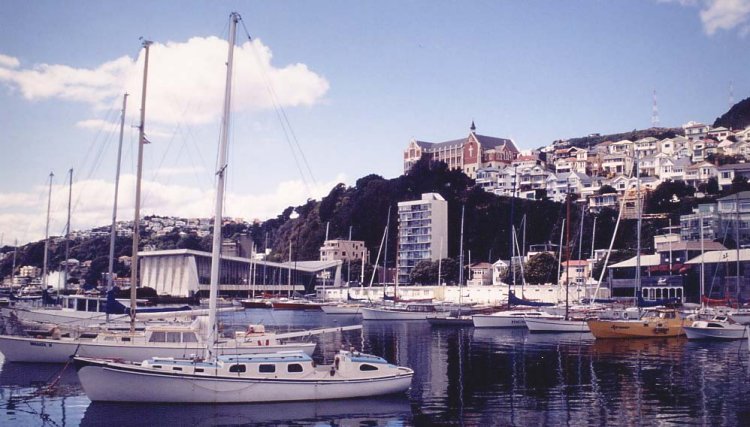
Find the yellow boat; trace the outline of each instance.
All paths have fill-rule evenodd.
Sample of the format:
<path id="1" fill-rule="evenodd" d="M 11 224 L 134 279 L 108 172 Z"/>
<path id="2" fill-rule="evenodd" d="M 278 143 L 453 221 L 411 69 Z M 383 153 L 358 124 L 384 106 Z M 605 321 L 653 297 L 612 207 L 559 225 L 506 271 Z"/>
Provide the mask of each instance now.
<path id="1" fill-rule="evenodd" d="M 640 319 L 626 320 L 615 320 L 593 319 L 588 321 L 588 325 L 591 332 L 596 339 L 627 338 L 644 338 L 667 337 L 677 337 L 685 334 L 682 326 L 689 325 L 689 321 L 683 319 L 678 311 L 674 309 L 657 309 L 647 311 L 642 315 Z"/>

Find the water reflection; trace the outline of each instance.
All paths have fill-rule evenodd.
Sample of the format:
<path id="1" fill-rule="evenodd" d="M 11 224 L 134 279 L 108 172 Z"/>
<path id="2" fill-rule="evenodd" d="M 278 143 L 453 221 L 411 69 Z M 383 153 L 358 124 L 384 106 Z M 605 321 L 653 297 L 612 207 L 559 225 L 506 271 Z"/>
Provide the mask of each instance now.
<path id="1" fill-rule="evenodd" d="M 361 330 L 313 337 L 319 344 L 314 356 L 318 361 L 329 361 L 339 348 L 353 346 L 416 370 L 412 388 L 404 395 L 375 399 L 328 402 L 261 405 L 137 405 L 91 404 L 83 394 L 73 370 L 65 371 L 54 394 L 38 395 L 38 388 L 57 376 L 62 365 L 3 364 L 0 368 L 0 424 L 40 425 L 52 421 L 58 425 L 132 424 L 134 418 L 141 425 L 159 424 L 200 425 L 254 424 L 267 425 L 489 425 L 643 425 L 666 424 L 739 425 L 750 422 L 746 399 L 750 388 L 747 371 L 748 359 L 746 342 L 710 343 L 689 342 L 684 339 L 596 340 L 589 334 L 531 334 L 515 329 L 432 328 L 425 322 L 366 322 Z M 227 319 L 225 324 L 244 325 L 255 322 L 271 326 L 286 323 L 292 328 L 334 326 L 357 322 L 318 313 L 273 312 L 269 310 L 247 310 Z"/>
<path id="2" fill-rule="evenodd" d="M 81 422 L 82 426 L 100 426 L 105 419 L 108 425 L 128 425 L 136 422 L 140 425 L 163 425 L 167 420 L 170 425 L 192 426 L 243 425 L 269 425 L 308 424 L 344 426 L 380 426 L 407 423 L 411 416 L 411 409 L 408 401 L 402 395 L 375 399 L 357 399 L 337 401 L 261 404 L 205 405 L 137 405 L 94 402 L 88 406 Z M 138 414 L 137 419 L 132 418 L 134 413 Z"/>

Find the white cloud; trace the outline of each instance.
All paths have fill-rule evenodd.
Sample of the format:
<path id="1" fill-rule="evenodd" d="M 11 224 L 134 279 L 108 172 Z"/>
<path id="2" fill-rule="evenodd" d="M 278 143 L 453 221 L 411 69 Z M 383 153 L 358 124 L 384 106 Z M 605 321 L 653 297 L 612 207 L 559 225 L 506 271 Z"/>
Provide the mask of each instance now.
<path id="1" fill-rule="evenodd" d="M 333 186 L 340 182 L 346 182 L 346 177 L 341 173 L 336 178 L 327 182 L 308 186 L 300 180 L 283 181 L 266 194 L 250 195 L 230 191 L 226 196 L 225 216 L 242 217 L 247 220 L 272 218 L 281 213 L 285 207 L 304 204 L 309 197 L 319 199 L 327 194 Z M 151 214 L 186 217 L 211 217 L 213 213 L 215 188 L 201 188 L 179 184 L 164 184 L 144 179 L 142 183 L 142 216 Z M 18 239 L 20 244 L 44 238 L 48 187 L 39 186 L 29 190 L 28 194 L 20 193 L 0 193 L 0 203 L 4 208 L 0 216 L 0 232 L 4 233 L 5 243 Z M 83 230 L 110 224 L 114 191 L 112 182 L 91 179 L 75 182 L 73 188 L 73 205 L 71 224 L 72 230 Z M 50 235 L 62 235 L 67 217 L 67 199 L 68 189 L 65 184 L 54 184 L 52 190 Z M 132 220 L 134 212 L 135 177 L 131 175 L 122 175 L 120 185 L 120 199 L 118 203 L 118 220 Z M 170 174 L 196 172 L 185 168 L 172 170 Z"/>
<path id="2" fill-rule="evenodd" d="M 227 42 L 215 37 L 194 37 L 185 42 L 154 43 L 150 48 L 147 102 L 147 133 L 151 122 L 162 125 L 189 124 L 203 124 L 216 121 L 221 114 L 225 80 Z M 137 60 L 127 56 L 108 61 L 94 68 L 80 68 L 58 64 L 37 64 L 30 68 L 19 68 L 18 59 L 0 54 L 0 81 L 17 90 L 28 100 L 58 99 L 86 103 L 96 109 L 104 109 L 119 104 L 122 92 L 130 93 L 129 105 L 140 105 L 142 67 L 145 51 L 141 50 Z M 278 104 L 285 107 L 312 105 L 320 101 L 330 87 L 328 81 L 300 63 L 279 67 L 272 65 L 272 51 L 257 39 L 236 47 L 232 105 L 234 111 L 248 111 L 272 108 L 274 101 L 269 94 L 266 82 L 273 88 Z M 136 117 L 138 108 L 130 108 L 130 115 Z M 84 121 L 79 124 L 85 127 L 88 121 Z"/>
<path id="3" fill-rule="evenodd" d="M 750 17 L 750 0 L 712 0 L 701 10 L 700 15 L 705 30 L 710 36 L 719 30 L 730 30 L 739 27 L 740 32 L 746 32 L 748 20 Z"/>
<path id="4" fill-rule="evenodd" d="M 728 31 L 737 29 L 739 34 L 744 37 L 750 30 L 750 0 L 658 0 L 659 2 L 668 3 L 676 3 L 686 7 L 701 7 L 699 15 L 703 25 L 704 30 L 708 35 L 712 35 L 720 30 L 724 30 Z"/>
<path id="5" fill-rule="evenodd" d="M 83 120 L 76 123 L 76 127 L 93 130 L 104 130 L 111 129 L 116 126 L 120 126 L 118 124 L 99 119 L 86 119 L 88 120 Z"/>
<path id="6" fill-rule="evenodd" d="M 5 68 L 16 68 L 20 66 L 20 62 L 17 58 L 1 54 L 0 55 L 0 67 Z"/>

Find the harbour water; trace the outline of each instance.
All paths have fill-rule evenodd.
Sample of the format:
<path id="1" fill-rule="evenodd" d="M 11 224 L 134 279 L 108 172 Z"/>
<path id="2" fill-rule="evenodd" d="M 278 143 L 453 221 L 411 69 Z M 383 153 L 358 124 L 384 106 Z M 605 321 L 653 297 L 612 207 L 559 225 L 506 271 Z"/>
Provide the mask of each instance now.
<path id="1" fill-rule="evenodd" d="M 363 329 L 315 337 L 319 344 L 314 356 L 319 363 L 330 363 L 337 349 L 352 346 L 416 370 L 412 388 L 404 395 L 358 400 L 250 405 L 140 405 L 91 403 L 83 393 L 72 366 L 1 363 L 0 370 L 0 425 L 73 425 L 183 425 L 198 426 L 223 425 L 403 426 L 436 425 L 497 426 L 518 425 L 750 425 L 748 357 L 746 342 L 700 343 L 683 339 L 595 340 L 588 334 L 530 334 L 522 330 L 432 328 L 425 322 L 365 322 Z M 221 319 L 226 329 L 243 327 L 249 323 L 263 323 L 269 328 L 304 328 L 354 324 L 362 320 L 351 316 L 332 316 L 317 312 L 286 312 L 258 309 L 224 315 Z M 53 389 L 43 393 L 44 385 L 56 383 Z"/>

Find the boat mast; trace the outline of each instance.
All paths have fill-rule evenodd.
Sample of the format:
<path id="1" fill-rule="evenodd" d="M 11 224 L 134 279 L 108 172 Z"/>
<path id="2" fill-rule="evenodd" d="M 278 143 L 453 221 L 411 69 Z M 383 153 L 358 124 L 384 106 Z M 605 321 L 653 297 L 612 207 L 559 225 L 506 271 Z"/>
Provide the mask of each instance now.
<path id="1" fill-rule="evenodd" d="M 50 213 L 51 203 L 52 181 L 54 174 L 53 172 L 50 172 L 49 177 L 49 182 L 48 201 L 46 222 L 45 233 L 45 237 L 44 252 L 43 261 L 42 280 L 43 288 L 46 289 L 47 287 L 48 258 L 49 234 Z"/>
<path id="2" fill-rule="evenodd" d="M 736 255 L 736 287 L 735 289 L 736 297 L 739 304 L 740 288 L 740 243 L 739 224 L 740 220 L 739 213 L 739 193 L 735 193 L 735 203 L 736 221 L 735 225 Z"/>
<path id="3" fill-rule="evenodd" d="M 126 108 L 126 104 L 128 95 L 126 92 L 123 96 L 123 103 L 121 115 L 120 131 L 118 149 L 116 170 L 114 194 L 114 198 L 110 239 L 109 256 L 107 283 L 107 291 L 111 290 L 113 286 L 113 264 L 116 235 L 116 226 L 117 212 L 121 159 L 123 138 L 125 118 Z"/>
<path id="4" fill-rule="evenodd" d="M 460 240 L 460 249 L 459 261 L 460 265 L 459 272 L 459 298 L 458 317 L 460 318 L 461 314 L 462 296 L 463 274 L 464 270 L 463 259 L 464 228 L 464 219 L 465 205 L 462 205 L 461 225 Z"/>
<path id="5" fill-rule="evenodd" d="M 705 307 L 704 301 L 705 279 L 705 273 L 704 269 L 705 267 L 704 258 L 705 254 L 704 245 L 703 219 L 702 213 L 699 209 L 698 215 L 699 219 L 699 234 L 701 250 L 701 259 L 700 282 L 699 280 L 700 288 L 700 298 L 701 308 L 704 309 Z"/>
<path id="6" fill-rule="evenodd" d="M 566 237 L 565 248 L 566 252 L 565 285 L 565 320 L 569 320 L 569 296 L 570 266 L 570 219 L 571 211 L 570 207 L 571 195 L 569 182 L 568 184 L 568 190 L 566 200 L 566 224 L 565 231 Z"/>
<path id="7" fill-rule="evenodd" d="M 384 265 L 383 263 L 384 271 L 383 277 L 384 291 L 385 296 L 385 291 L 387 287 L 387 255 L 388 237 L 390 225 L 391 206 L 389 206 L 388 211 L 386 228 L 384 236 L 384 240 L 385 244 L 384 249 Z M 397 277 L 398 275 L 398 267 L 397 269 Z M 395 292 L 394 295 L 395 298 Z"/>
<path id="8" fill-rule="evenodd" d="M 69 171 L 69 186 L 67 220 L 66 224 L 65 247 L 65 262 L 64 273 L 63 290 L 66 290 L 67 288 L 69 269 L 68 261 L 69 259 L 69 239 L 70 231 L 71 209 L 72 192 L 73 176 L 73 167 Z"/>
<path id="9" fill-rule="evenodd" d="M 635 289 L 636 303 L 639 310 L 639 319 L 640 317 L 641 307 L 639 303 L 639 295 L 641 291 L 641 238 L 642 218 L 640 194 L 640 172 L 639 159 L 636 158 L 635 162 L 636 172 L 636 196 L 637 220 L 637 238 L 636 261 L 636 283 Z"/>
<path id="10" fill-rule="evenodd" d="M 227 69 L 225 91 L 219 153 L 219 161 L 217 167 L 217 187 L 215 201 L 212 250 L 211 275 L 209 299 L 209 314 L 208 323 L 210 328 L 207 342 L 209 355 L 213 356 L 213 345 L 218 335 L 216 320 L 216 312 L 220 263 L 220 255 L 222 232 L 221 234 L 225 178 L 227 163 L 227 144 L 229 128 L 229 118 L 231 103 L 231 85 L 234 48 L 237 24 L 240 18 L 239 13 L 234 12 L 230 13 L 230 27 L 228 45 Z"/>
<path id="11" fill-rule="evenodd" d="M 152 41 L 144 40 L 142 44 L 145 50 L 144 57 L 144 67 L 142 89 L 139 132 L 138 157 L 136 183 L 135 208 L 134 216 L 132 253 L 130 285 L 131 289 L 130 296 L 130 325 L 131 333 L 134 332 L 135 326 L 136 302 L 136 289 L 138 285 L 138 257 L 140 225 L 140 209 L 141 183 L 143 164 L 143 150 L 146 143 L 145 130 L 146 96 L 148 69 L 149 51 Z"/>
<path id="12" fill-rule="evenodd" d="M 440 257 L 438 261 L 438 286 L 441 286 L 442 264 L 442 253 L 443 243 L 443 239 L 441 236 L 440 243 Z M 462 209 L 462 221 L 463 219 L 463 207 Z"/>
<path id="13" fill-rule="evenodd" d="M 349 287 L 350 280 L 351 276 L 351 256 L 349 256 L 347 260 L 347 287 Z M 352 238 L 352 227 L 350 224 L 349 231 L 349 244 L 351 244 Z"/>

